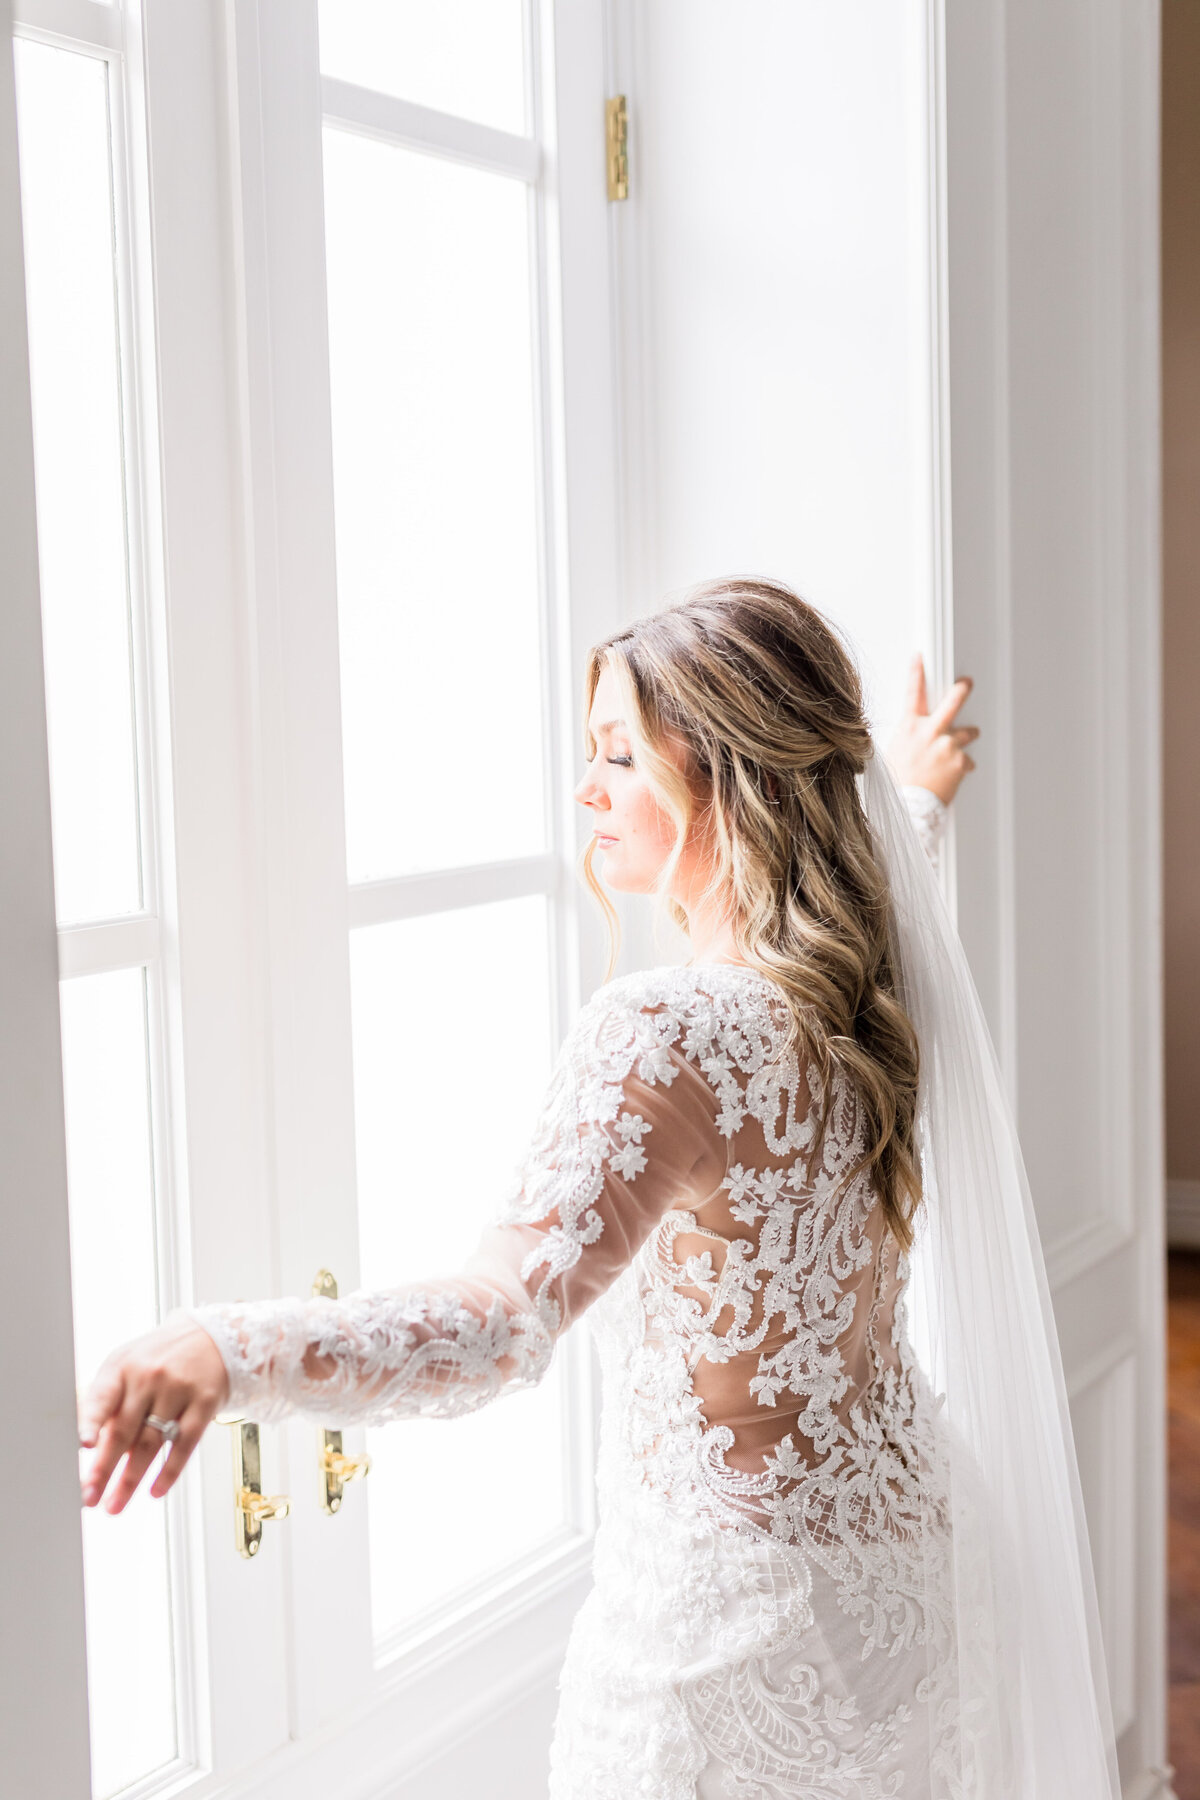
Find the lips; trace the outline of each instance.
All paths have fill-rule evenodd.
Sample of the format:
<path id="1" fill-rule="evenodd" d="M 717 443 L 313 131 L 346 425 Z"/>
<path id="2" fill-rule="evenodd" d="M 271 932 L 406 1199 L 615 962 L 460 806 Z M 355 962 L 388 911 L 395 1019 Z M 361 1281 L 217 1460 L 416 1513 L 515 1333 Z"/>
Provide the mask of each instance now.
<path id="1" fill-rule="evenodd" d="M 615 836 L 597 831 L 593 831 L 593 836 L 599 844 L 603 845 L 615 843 L 617 840 Z"/>

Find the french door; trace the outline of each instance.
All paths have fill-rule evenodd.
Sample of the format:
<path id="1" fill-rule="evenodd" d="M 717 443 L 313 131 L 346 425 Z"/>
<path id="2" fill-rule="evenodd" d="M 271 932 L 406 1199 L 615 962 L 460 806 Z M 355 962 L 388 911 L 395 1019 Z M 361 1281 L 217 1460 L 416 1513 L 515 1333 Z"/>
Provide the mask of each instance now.
<path id="1" fill-rule="evenodd" d="M 577 912 L 573 787 L 582 647 L 618 619 L 600 5 L 491 0 L 438 7 L 297 0 L 18 0 L 14 39 L 55 875 L 76 1369 L 82 1382 L 110 1346 L 186 1301 L 398 1282 L 450 1269 L 473 1244 L 524 1145 L 561 1031 L 602 970 L 596 932 Z M 214 1426 L 176 1493 L 83 1523 L 93 1795 L 113 1795 L 535 1792 L 543 1778 L 558 1658 L 589 1573 L 594 1415 L 590 1348 L 583 1332 L 564 1344 L 544 1384 L 471 1418 L 346 1435 L 344 1452 L 371 1465 L 330 1510 L 319 1433 L 303 1424 L 261 1430 L 262 1489 L 290 1500 L 250 1560 L 236 1552 L 233 1421 Z"/>

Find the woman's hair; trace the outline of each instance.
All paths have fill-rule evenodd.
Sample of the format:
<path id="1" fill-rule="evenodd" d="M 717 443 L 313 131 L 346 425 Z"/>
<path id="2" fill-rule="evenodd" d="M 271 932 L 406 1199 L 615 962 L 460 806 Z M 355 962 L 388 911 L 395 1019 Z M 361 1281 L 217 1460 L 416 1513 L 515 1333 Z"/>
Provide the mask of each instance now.
<path id="1" fill-rule="evenodd" d="M 585 720 L 603 667 L 609 666 L 623 694 L 626 720 L 638 761 L 660 803 L 676 824 L 676 840 L 657 884 L 668 913 L 686 932 L 686 914 L 668 894 L 689 831 L 696 826 L 712 844 L 714 871 L 703 899 L 727 905 L 738 953 L 780 985 L 793 1018 L 797 1048 L 822 1099 L 817 1147 L 823 1143 L 834 1099 L 832 1074 L 844 1070 L 858 1099 L 867 1148 L 845 1179 L 869 1167 L 887 1224 L 906 1250 L 922 1186 L 913 1142 L 919 1060 L 916 1034 L 898 998 L 896 958 L 889 927 L 889 893 L 854 782 L 873 750 L 856 667 L 837 635 L 817 611 L 781 583 L 743 577 L 704 583 L 670 606 L 636 621 L 593 647 L 586 671 Z M 594 838 L 581 858 L 583 874 L 609 922 L 611 976 L 619 945 L 617 915 L 593 872 Z"/>

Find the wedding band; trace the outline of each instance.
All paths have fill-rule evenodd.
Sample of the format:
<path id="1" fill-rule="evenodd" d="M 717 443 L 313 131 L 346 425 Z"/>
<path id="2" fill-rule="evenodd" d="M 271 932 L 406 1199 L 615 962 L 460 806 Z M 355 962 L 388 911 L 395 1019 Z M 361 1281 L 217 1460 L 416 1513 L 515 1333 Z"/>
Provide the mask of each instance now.
<path id="1" fill-rule="evenodd" d="M 178 1421 L 172 1420 L 163 1420 L 151 1413 L 146 1415 L 143 1421 L 143 1425 L 148 1425 L 160 1431 L 167 1442 L 174 1443 L 178 1437 L 179 1429 Z"/>

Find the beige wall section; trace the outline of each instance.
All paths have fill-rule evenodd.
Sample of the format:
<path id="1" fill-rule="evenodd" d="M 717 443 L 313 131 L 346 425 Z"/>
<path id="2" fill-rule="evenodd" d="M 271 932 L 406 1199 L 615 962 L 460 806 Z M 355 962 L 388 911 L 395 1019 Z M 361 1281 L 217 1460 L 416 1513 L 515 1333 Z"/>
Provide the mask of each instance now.
<path id="1" fill-rule="evenodd" d="M 1164 874 L 1167 1173 L 1174 1181 L 1200 1182 L 1200 3 L 1196 0 L 1165 0 L 1163 11 L 1163 189 L 1164 715 Z"/>

